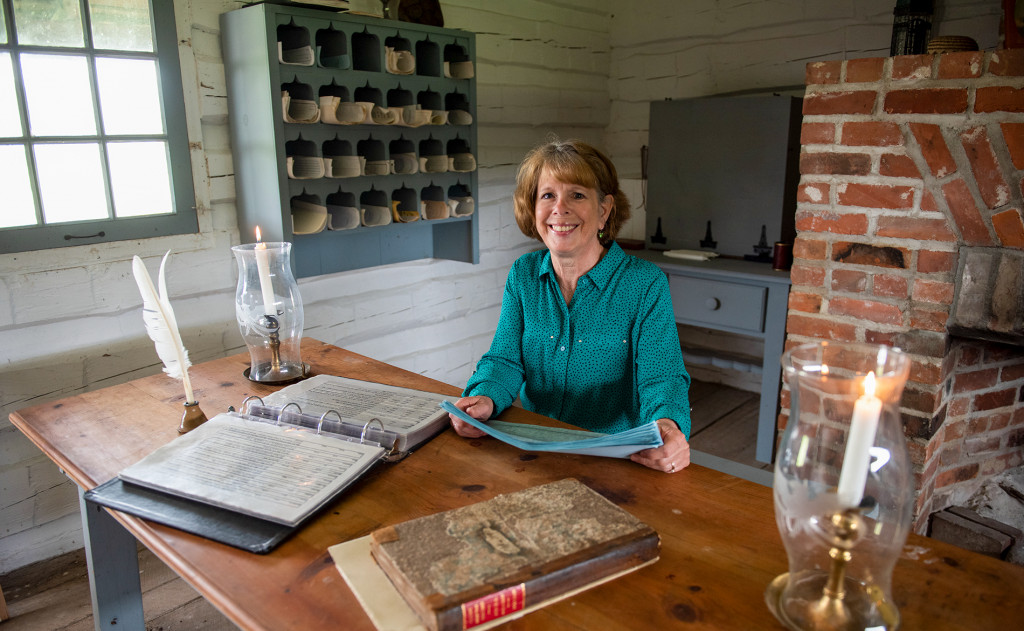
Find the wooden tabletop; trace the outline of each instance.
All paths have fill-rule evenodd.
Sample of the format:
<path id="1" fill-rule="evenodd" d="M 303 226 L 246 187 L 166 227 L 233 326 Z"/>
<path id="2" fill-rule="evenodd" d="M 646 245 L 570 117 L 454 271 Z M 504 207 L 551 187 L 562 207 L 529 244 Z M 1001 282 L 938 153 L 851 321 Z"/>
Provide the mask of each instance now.
<path id="1" fill-rule="evenodd" d="M 764 589 L 774 577 L 787 571 L 786 557 L 775 525 L 771 489 L 694 464 L 674 476 L 652 471 L 626 460 L 524 452 L 492 439 L 464 440 L 449 429 L 403 460 L 378 467 L 267 556 L 249 553 L 120 513 L 113 513 L 133 534 L 240 627 L 270 631 L 344 628 L 370 631 L 373 627 L 326 552 L 329 546 L 367 534 L 380 527 L 571 476 L 579 479 L 656 529 L 662 537 L 662 559 L 651 566 L 507 624 L 507 629 L 783 629 L 764 604 Z M 183 400 L 181 384 L 162 374 L 14 412 L 10 420 L 83 488 L 92 488 L 175 437 Z M 1024 595 L 1024 568 L 912 534 L 894 574 L 894 597 L 906 629 L 1007 629 L 1019 624 L 1019 607 Z M 302 359 L 318 372 L 456 395 L 459 389 L 314 340 L 304 339 Z M 240 404 L 248 394 L 264 395 L 277 388 L 249 382 L 242 374 L 250 359 L 246 353 L 193 366 L 189 371 L 202 409 L 210 416 Z M 502 418 L 540 423 L 541 418 L 521 410 L 511 410 Z"/>

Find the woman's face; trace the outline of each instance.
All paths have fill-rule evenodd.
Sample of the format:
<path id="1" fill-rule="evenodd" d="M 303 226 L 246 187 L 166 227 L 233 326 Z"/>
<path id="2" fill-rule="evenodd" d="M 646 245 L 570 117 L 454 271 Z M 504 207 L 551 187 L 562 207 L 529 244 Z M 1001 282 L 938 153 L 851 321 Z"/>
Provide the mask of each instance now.
<path id="1" fill-rule="evenodd" d="M 614 201 L 611 195 L 602 196 L 596 189 L 563 182 L 554 178 L 546 166 L 542 171 L 538 181 L 537 196 L 535 203 L 535 219 L 537 232 L 553 255 L 574 256 L 602 248 L 596 234 L 605 226 Z"/>

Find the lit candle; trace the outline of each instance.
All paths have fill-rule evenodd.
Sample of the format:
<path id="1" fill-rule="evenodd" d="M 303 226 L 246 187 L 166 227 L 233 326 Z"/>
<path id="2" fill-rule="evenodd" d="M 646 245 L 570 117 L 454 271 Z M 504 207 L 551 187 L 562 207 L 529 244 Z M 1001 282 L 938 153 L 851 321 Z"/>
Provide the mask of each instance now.
<path id="1" fill-rule="evenodd" d="M 276 316 L 275 301 L 269 268 L 269 252 L 266 246 L 261 240 L 261 234 L 258 225 L 256 228 L 256 239 L 255 252 L 257 267 L 264 305 L 264 311 L 265 315 Z"/>
<path id="2" fill-rule="evenodd" d="M 873 373 L 868 373 L 863 382 L 864 394 L 856 400 L 847 440 L 844 458 L 837 491 L 840 504 L 845 507 L 855 507 L 861 504 L 871 459 L 870 450 L 873 445 L 881 410 L 882 402 L 875 395 L 875 379 Z"/>

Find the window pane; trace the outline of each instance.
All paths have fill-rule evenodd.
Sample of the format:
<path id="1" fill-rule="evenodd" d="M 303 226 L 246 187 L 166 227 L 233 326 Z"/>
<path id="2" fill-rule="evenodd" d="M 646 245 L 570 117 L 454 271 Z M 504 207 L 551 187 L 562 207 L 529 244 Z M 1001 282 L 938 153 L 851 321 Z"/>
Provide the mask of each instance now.
<path id="1" fill-rule="evenodd" d="M 162 121 L 156 63 L 150 60 L 107 58 L 96 58 L 98 88 L 103 125 L 105 134 L 164 134 L 164 127 Z"/>
<path id="2" fill-rule="evenodd" d="M 149 5 L 149 0 L 89 0 L 94 49 L 103 49 L 152 52 L 154 50 Z"/>
<path id="3" fill-rule="evenodd" d="M 65 135 L 69 136 L 97 134 L 87 62 L 85 56 L 26 54 L 21 56 L 21 64 L 28 108 L 30 129 L 33 136 Z"/>
<path id="4" fill-rule="evenodd" d="M 167 147 L 165 142 L 127 142 L 108 144 L 107 150 L 115 212 L 117 217 L 162 214 L 171 213 L 173 210 L 167 158 Z"/>
<path id="5" fill-rule="evenodd" d="M 26 45 L 75 47 L 84 47 L 84 40 L 79 0 L 13 0 L 14 14 L 19 44 Z"/>
<path id="6" fill-rule="evenodd" d="M 4 44 L 8 43 L 6 29 L 6 14 L 4 6 L 0 3 L 0 44 Z"/>
<path id="7" fill-rule="evenodd" d="M 22 137 L 22 131 L 14 83 L 14 78 L 10 54 L 6 52 L 0 52 L 0 137 Z"/>
<path id="8" fill-rule="evenodd" d="M 37 177 L 40 189 L 44 222 L 51 223 L 96 219 L 104 219 L 108 216 L 103 174 L 100 161 L 99 145 L 94 143 L 37 145 L 35 150 Z"/>
<path id="9" fill-rule="evenodd" d="M 0 227 L 27 226 L 36 225 L 35 208 L 30 183 L 24 145 L 0 145 L 0 173 L 3 173 L 3 185 L 0 190 Z"/>

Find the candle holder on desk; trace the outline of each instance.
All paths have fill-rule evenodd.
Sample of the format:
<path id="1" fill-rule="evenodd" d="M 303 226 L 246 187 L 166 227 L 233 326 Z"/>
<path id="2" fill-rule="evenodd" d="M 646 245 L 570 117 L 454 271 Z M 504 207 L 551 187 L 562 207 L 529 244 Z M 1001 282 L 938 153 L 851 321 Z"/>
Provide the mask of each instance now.
<path id="1" fill-rule="evenodd" d="M 899 626 L 900 617 L 891 595 L 891 575 L 911 527 L 913 493 L 911 467 L 898 406 L 910 368 L 909 356 L 897 349 L 880 345 L 821 342 L 797 346 L 784 354 L 783 363 L 791 398 L 791 413 L 779 447 L 774 476 L 774 504 L 777 524 L 787 553 L 789 570 L 771 582 L 764 596 L 770 609 L 781 622 L 794 631 L 883 629 L 892 631 Z"/>
<path id="2" fill-rule="evenodd" d="M 258 242 L 231 247 L 237 261 L 239 274 L 235 300 L 237 321 L 251 357 L 251 367 L 244 372 L 247 378 L 256 382 L 277 384 L 298 380 L 308 375 L 308 366 L 301 362 L 300 347 L 303 325 L 303 308 L 296 281 L 291 271 L 291 244 L 286 242 L 266 243 Z"/>

